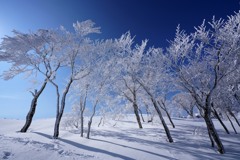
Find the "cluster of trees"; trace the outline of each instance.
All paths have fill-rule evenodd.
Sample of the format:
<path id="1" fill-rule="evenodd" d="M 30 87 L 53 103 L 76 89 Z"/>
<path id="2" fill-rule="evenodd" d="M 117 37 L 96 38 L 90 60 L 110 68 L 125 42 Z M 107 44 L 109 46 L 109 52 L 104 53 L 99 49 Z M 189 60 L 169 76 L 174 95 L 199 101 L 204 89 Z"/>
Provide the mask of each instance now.
<path id="1" fill-rule="evenodd" d="M 56 119 L 53 137 L 58 139 L 59 133 L 59 127 L 65 107 L 67 95 L 70 94 L 77 100 L 75 111 L 81 121 L 73 121 L 75 126 L 81 128 L 81 136 L 83 136 L 84 113 L 87 108 L 91 108 L 91 114 L 88 124 L 87 138 L 89 138 L 91 128 L 92 120 L 97 110 L 101 110 L 104 114 L 108 112 L 121 113 L 126 107 L 131 108 L 135 115 L 137 123 L 139 128 L 143 128 L 141 116 L 143 108 L 148 113 L 153 113 L 158 116 L 163 126 L 169 142 L 173 142 L 172 136 L 163 116 L 166 113 L 174 129 L 175 126 L 171 119 L 171 106 L 179 107 L 185 110 L 189 115 L 193 116 L 193 107 L 197 107 L 206 124 L 209 136 L 212 146 L 216 145 L 219 152 L 223 154 L 225 150 L 212 121 L 212 116 L 214 116 L 226 127 L 221 120 L 225 115 L 232 122 L 230 116 L 234 118 L 239 125 L 238 121 L 235 115 L 240 109 L 240 12 L 230 16 L 226 20 L 222 19 L 217 20 L 214 18 L 208 23 L 203 22 L 200 26 L 195 27 L 195 32 L 191 33 L 186 32 L 177 27 L 175 37 L 166 48 L 147 47 L 147 40 L 143 40 L 141 44 L 134 43 L 134 39 L 129 32 L 123 34 L 120 38 L 103 40 L 92 40 L 90 35 L 100 33 L 100 28 L 95 26 L 94 22 L 89 20 L 82 22 L 73 23 L 74 32 L 67 31 L 64 27 L 54 30 L 46 30 L 40 29 L 32 33 L 22 33 L 17 31 L 13 31 L 14 35 L 4 37 L 0 47 L 0 60 L 11 64 L 11 68 L 3 73 L 2 77 L 6 80 L 10 79 L 19 74 L 26 73 L 30 75 L 42 75 L 42 86 L 32 92 L 33 97 L 30 109 L 27 115 L 25 124 L 20 132 L 26 132 L 30 125 L 36 109 L 38 98 L 44 90 L 47 85 L 52 85 L 56 91 Z M 62 87 L 57 79 L 63 71 L 68 74 L 65 85 L 62 92 L 60 91 Z"/>

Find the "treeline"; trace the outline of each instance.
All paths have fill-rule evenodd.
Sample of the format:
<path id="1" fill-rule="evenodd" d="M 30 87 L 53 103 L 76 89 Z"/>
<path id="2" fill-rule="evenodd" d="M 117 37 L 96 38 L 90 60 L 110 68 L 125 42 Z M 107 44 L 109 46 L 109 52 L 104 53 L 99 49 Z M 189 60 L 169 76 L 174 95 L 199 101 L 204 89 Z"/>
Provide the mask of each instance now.
<path id="1" fill-rule="evenodd" d="M 163 126 L 169 142 L 174 142 L 171 133 L 164 119 L 163 114 L 166 114 L 170 121 L 173 128 L 176 127 L 171 119 L 171 106 L 179 107 L 185 110 L 189 115 L 193 116 L 193 106 L 197 107 L 206 124 L 212 147 L 216 146 L 218 151 L 223 154 L 225 150 L 212 121 L 212 116 L 217 118 L 225 129 L 228 134 L 229 132 L 221 119 L 226 116 L 236 131 L 230 117 L 233 117 L 239 126 L 238 120 L 234 115 L 239 112 L 240 96 L 240 14 L 239 12 L 225 19 L 216 20 L 215 18 L 208 22 L 203 21 L 201 25 L 195 28 L 194 33 L 188 33 L 177 26 L 175 37 L 169 44 L 169 46 L 163 48 L 147 47 L 147 40 L 143 40 L 141 44 L 134 43 L 134 39 L 129 32 L 116 39 L 96 40 L 91 39 L 89 35 L 100 33 L 100 28 L 95 26 L 94 22 L 89 20 L 72 24 L 75 31 L 71 32 L 62 27 L 55 29 L 40 29 L 35 32 L 27 33 L 23 33 L 13 30 L 14 35 L 4 37 L 0 45 L 0 60 L 11 64 L 11 67 L 2 74 L 3 79 L 8 80 L 18 75 L 26 72 L 30 75 L 37 75 L 41 74 L 44 78 L 40 87 L 31 92 L 33 97 L 29 112 L 26 117 L 26 123 L 20 131 L 25 133 L 31 124 L 37 105 L 38 99 L 44 91 L 46 85 L 50 85 L 55 88 L 56 94 L 56 118 L 53 137 L 58 139 L 59 133 L 59 128 L 66 104 L 66 100 L 69 93 L 78 100 L 77 106 L 75 110 L 80 119 L 81 136 L 83 136 L 84 112 L 87 107 L 92 107 L 92 112 L 88 124 L 88 129 L 87 138 L 90 137 L 91 124 L 94 116 L 98 109 L 103 115 L 107 112 L 120 113 L 127 107 L 133 110 L 139 128 L 143 128 L 141 116 L 143 107 L 147 113 L 155 113 L 159 118 Z M 60 76 L 62 70 L 69 73 L 62 92 L 60 85 L 63 83 L 56 80 Z M 167 97 L 175 93 L 171 98 Z"/>

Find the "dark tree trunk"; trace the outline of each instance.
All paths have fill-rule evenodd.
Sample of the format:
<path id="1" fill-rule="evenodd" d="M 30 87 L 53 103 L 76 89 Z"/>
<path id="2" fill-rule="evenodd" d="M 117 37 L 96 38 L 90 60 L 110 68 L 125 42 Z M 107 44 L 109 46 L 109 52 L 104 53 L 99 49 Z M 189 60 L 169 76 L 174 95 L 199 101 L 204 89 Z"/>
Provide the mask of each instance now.
<path id="1" fill-rule="evenodd" d="M 165 131 L 169 142 L 172 143 L 173 141 L 172 137 L 171 136 L 170 132 L 168 128 L 162 115 L 161 111 L 158 106 L 157 103 L 153 98 L 152 96 L 151 99 L 151 100 L 154 106 L 154 107 L 156 110 L 158 114 L 160 119 Z"/>
<path id="2" fill-rule="evenodd" d="M 237 134 L 237 132 L 230 118 L 226 112 L 226 115 L 231 124 L 232 127 L 235 133 Z"/>
<path id="3" fill-rule="evenodd" d="M 139 111 L 143 122 L 145 122 L 141 109 L 138 109 Z"/>
<path id="4" fill-rule="evenodd" d="M 138 111 L 138 107 L 136 103 L 135 102 L 133 103 L 134 113 L 136 117 L 136 119 L 138 123 L 139 128 L 142 129 L 143 128 L 141 122 L 140 117 Z"/>
<path id="5" fill-rule="evenodd" d="M 217 150 L 218 148 L 219 153 L 223 154 L 225 153 L 225 149 L 224 148 L 217 132 L 211 118 L 210 117 L 210 113 L 208 109 L 205 109 L 204 117 L 203 117 L 207 126 L 209 130 L 209 132 L 212 137 L 212 138 L 216 144 L 217 146 Z M 207 106 L 206 108 L 208 108 Z"/>
<path id="6" fill-rule="evenodd" d="M 59 135 L 59 128 L 62 116 L 64 112 L 65 107 L 66 99 L 67 94 L 73 81 L 73 79 L 71 78 L 66 87 L 64 93 L 63 91 L 63 95 L 61 101 L 61 107 L 60 112 L 57 113 L 56 118 L 53 137 L 55 139 L 57 139 Z"/>
<path id="7" fill-rule="evenodd" d="M 56 139 L 58 138 L 59 134 L 59 128 L 62 116 L 62 113 L 59 113 L 56 117 L 56 119 L 54 129 L 54 133 L 53 138 Z"/>
<path id="8" fill-rule="evenodd" d="M 99 128 L 103 120 L 103 118 L 102 116 L 98 124 L 98 126 Z"/>
<path id="9" fill-rule="evenodd" d="M 228 111 L 230 115 L 234 118 L 239 127 L 240 127 L 240 124 L 238 120 L 235 116 L 233 112 L 229 109 Z"/>
<path id="10" fill-rule="evenodd" d="M 89 120 L 88 125 L 87 140 L 88 139 L 90 138 L 90 132 L 91 128 L 92 120 Z"/>
<path id="11" fill-rule="evenodd" d="M 215 117 L 219 120 L 220 124 L 222 125 L 225 130 L 227 134 L 230 134 L 226 126 L 223 122 L 215 109 L 213 107 L 213 112 Z"/>
<path id="12" fill-rule="evenodd" d="M 89 139 L 90 138 L 91 126 L 94 115 L 95 116 L 97 104 L 98 104 L 98 100 L 96 100 L 96 101 L 93 108 L 93 112 L 88 123 L 88 128 L 87 135 L 87 139 Z"/>
<path id="13" fill-rule="evenodd" d="M 170 132 L 167 125 L 166 124 L 161 112 L 160 108 L 158 106 L 157 101 L 156 101 L 151 93 L 147 88 L 148 87 L 145 87 L 142 83 L 138 81 L 139 83 L 150 97 L 152 102 L 155 109 L 158 114 L 159 117 L 161 121 L 167 136 L 169 142 L 172 143 L 173 141 L 172 137 L 171 136 Z"/>
<path id="14" fill-rule="evenodd" d="M 33 117 L 34 116 L 37 105 L 37 102 L 39 97 L 45 88 L 47 84 L 47 79 L 45 79 L 45 80 L 41 87 L 39 91 L 35 90 L 35 93 L 32 93 L 34 97 L 33 98 L 32 100 L 30 109 L 26 117 L 26 121 L 24 125 L 20 131 L 21 132 L 27 132 L 27 131 L 31 124 Z"/>
<path id="15" fill-rule="evenodd" d="M 211 146 L 214 147 L 214 142 L 212 137 L 210 133 L 210 131 L 208 127 L 207 125 L 207 127 L 209 138 L 211 142 Z"/>
<path id="16" fill-rule="evenodd" d="M 175 128 L 175 126 L 172 120 L 170 115 L 169 114 L 167 110 L 165 110 L 165 111 L 170 122 L 173 128 Z"/>
<path id="17" fill-rule="evenodd" d="M 80 136 L 83 137 L 84 127 L 84 121 L 83 112 L 81 111 L 80 119 L 81 123 L 81 132 Z"/>
<path id="18" fill-rule="evenodd" d="M 170 115 L 169 114 L 164 101 L 161 101 L 161 103 L 158 101 L 157 101 L 159 105 L 165 112 L 166 113 L 169 120 L 173 128 L 175 128 L 175 126 L 172 120 Z"/>
<path id="19" fill-rule="evenodd" d="M 80 98 L 80 113 L 81 127 L 81 132 L 80 136 L 83 137 L 84 127 L 84 112 L 86 107 L 86 103 L 88 92 L 88 84 L 86 87 L 86 91 L 85 96 L 83 100 Z"/>
<path id="20" fill-rule="evenodd" d="M 151 111 L 150 113 L 148 105 L 146 105 L 146 109 L 148 120 L 147 122 L 149 123 L 153 121 L 153 117 Z M 149 119 L 149 117 L 150 117 L 150 118 Z"/>

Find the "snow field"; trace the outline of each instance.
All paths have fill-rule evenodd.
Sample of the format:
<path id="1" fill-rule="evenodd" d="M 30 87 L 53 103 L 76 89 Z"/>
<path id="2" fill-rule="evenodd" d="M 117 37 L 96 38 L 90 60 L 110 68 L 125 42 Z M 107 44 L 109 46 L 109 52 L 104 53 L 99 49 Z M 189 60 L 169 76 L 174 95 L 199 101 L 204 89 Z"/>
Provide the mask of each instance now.
<path id="1" fill-rule="evenodd" d="M 80 137 L 78 130 L 67 128 L 62 125 L 61 127 L 59 139 L 52 139 L 54 119 L 46 119 L 34 120 L 31 127 L 27 133 L 22 133 L 16 132 L 21 128 L 24 123 L 24 120 L 20 120 L 0 119 L 1 126 L 0 131 L 0 159 L 19 160 L 58 160 L 105 159 L 130 159 L 146 160 L 169 159 L 173 160 L 182 159 L 190 159 L 194 160 L 207 159 L 240 159 L 240 135 L 234 133 L 229 123 L 225 122 L 230 131 L 230 135 L 226 134 L 218 122 L 215 119 L 214 122 L 222 140 L 226 150 L 226 154 L 220 155 L 215 148 L 211 148 L 204 121 L 201 119 L 185 119 L 173 118 L 176 128 L 172 129 L 169 122 L 168 125 L 175 143 L 168 143 L 165 133 L 159 121 L 155 119 L 154 123 L 143 123 L 143 129 L 138 129 L 134 115 L 129 115 L 117 121 L 113 120 L 107 120 L 98 127 L 100 117 L 95 117 L 93 123 L 90 139 Z M 240 132 L 240 128 L 236 124 L 237 131 Z"/>

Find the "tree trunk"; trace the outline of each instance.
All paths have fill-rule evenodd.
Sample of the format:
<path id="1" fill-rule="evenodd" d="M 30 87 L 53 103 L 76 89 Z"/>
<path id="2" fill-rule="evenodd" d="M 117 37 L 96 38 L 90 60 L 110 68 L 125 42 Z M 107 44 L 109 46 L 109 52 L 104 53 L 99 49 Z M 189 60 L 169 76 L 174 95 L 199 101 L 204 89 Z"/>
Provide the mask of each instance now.
<path id="1" fill-rule="evenodd" d="M 93 112 L 88 123 L 88 128 L 87 135 L 87 139 L 89 139 L 90 138 L 91 126 L 93 118 L 96 112 L 96 107 L 98 103 L 98 100 L 96 100 L 96 101 L 93 108 Z"/>
<path id="2" fill-rule="evenodd" d="M 237 132 L 230 118 L 226 112 L 226 115 L 231 124 L 232 127 L 235 133 L 236 135 L 237 133 Z"/>
<path id="3" fill-rule="evenodd" d="M 150 113 L 149 108 L 147 104 L 146 106 L 146 110 L 148 119 L 148 123 L 153 121 L 153 117 L 151 111 Z M 150 115 L 150 119 L 149 117 Z"/>
<path id="4" fill-rule="evenodd" d="M 142 112 L 140 109 L 138 109 L 139 111 L 143 122 L 145 122 Z"/>
<path id="5" fill-rule="evenodd" d="M 213 107 L 213 111 L 214 115 L 219 121 L 225 130 L 227 134 L 230 134 L 227 128 L 223 122 L 215 109 Z"/>
<path id="6" fill-rule="evenodd" d="M 165 111 L 170 122 L 173 128 L 175 128 L 175 126 L 172 120 L 170 115 L 169 114 L 167 110 L 165 110 Z"/>
<path id="7" fill-rule="evenodd" d="M 233 112 L 229 109 L 228 111 L 230 115 L 234 118 L 239 127 L 240 127 L 240 124 L 238 120 L 235 116 Z"/>
<path id="8" fill-rule="evenodd" d="M 157 103 L 153 98 L 152 96 L 151 99 L 151 100 L 154 106 L 154 107 L 156 110 L 158 114 L 160 119 L 165 131 L 169 142 L 172 143 L 173 141 L 172 137 L 171 136 L 170 132 L 168 128 L 162 115 L 161 111 L 158 106 Z"/>
<path id="9" fill-rule="evenodd" d="M 214 147 L 214 142 L 212 137 L 210 133 L 209 127 L 207 125 L 207 127 L 209 138 L 211 142 L 211 146 Z"/>
<path id="10" fill-rule="evenodd" d="M 63 91 L 63 95 L 61 101 L 61 108 L 59 113 L 57 113 L 56 118 L 53 137 L 55 139 L 57 139 L 59 135 L 59 128 L 62 116 L 64 112 L 65 107 L 66 99 L 67 94 L 73 81 L 73 79 L 71 78 L 68 83 L 66 87 L 64 93 Z"/>
<path id="11" fill-rule="evenodd" d="M 224 154 L 225 152 L 225 150 L 220 139 L 218 134 L 212 121 L 210 117 L 210 112 L 209 114 L 208 109 L 205 109 L 204 119 L 207 126 L 209 130 L 209 132 L 212 137 L 212 138 L 216 144 L 217 146 L 217 150 L 218 148 L 219 153 Z"/>
<path id="12" fill-rule="evenodd" d="M 102 116 L 98 124 L 98 126 L 99 128 L 103 120 L 103 118 Z"/>
<path id="13" fill-rule="evenodd" d="M 133 103 L 134 113 L 135 114 L 138 124 L 139 128 L 142 129 L 143 128 L 141 122 L 140 117 L 138 111 L 138 107 L 136 103 L 135 102 Z"/>
<path id="14" fill-rule="evenodd" d="M 56 139 L 58 138 L 59 134 L 59 130 L 60 122 L 62 117 L 62 113 L 59 113 L 56 117 L 56 119 L 54 129 L 54 133 L 53 138 Z"/>
<path id="15" fill-rule="evenodd" d="M 88 92 L 88 87 L 89 85 L 86 86 L 86 91 L 85 96 L 83 100 L 80 98 L 80 112 L 81 110 L 80 114 L 81 126 L 81 132 L 80 136 L 83 137 L 84 127 L 84 112 L 86 107 L 86 103 Z"/>
<path id="16" fill-rule="evenodd" d="M 81 125 L 81 137 L 83 137 L 84 127 L 84 121 L 83 112 L 82 109 L 80 114 L 82 115 L 80 115 Z"/>
<path id="17" fill-rule="evenodd" d="M 190 114 L 190 116 L 194 118 L 193 109 L 195 107 L 191 107 L 189 112 Z"/>
<path id="18" fill-rule="evenodd" d="M 172 137 L 171 136 L 170 132 L 167 125 L 166 124 L 161 112 L 161 111 L 158 106 L 157 101 L 156 101 L 151 93 L 147 88 L 147 86 L 146 88 L 144 84 L 139 81 L 138 81 L 139 83 L 147 93 L 150 97 L 155 109 L 157 112 L 161 121 L 167 136 L 169 142 L 172 143 L 173 141 Z"/>
<path id="19" fill-rule="evenodd" d="M 92 120 L 89 120 L 88 125 L 87 140 L 88 139 L 90 138 L 90 132 L 91 128 Z"/>
<path id="20" fill-rule="evenodd" d="M 160 107 L 165 111 L 170 122 L 173 128 L 175 128 L 175 126 L 169 114 L 164 101 L 161 100 L 161 104 L 159 101 L 157 101 Z"/>
<path id="21" fill-rule="evenodd" d="M 20 131 L 21 132 L 25 132 L 23 133 L 27 132 L 27 131 L 31 124 L 33 117 L 35 113 L 36 108 L 38 99 L 41 94 L 45 88 L 47 83 L 47 79 L 45 79 L 45 80 L 41 87 L 39 91 L 35 90 L 35 93 L 32 93 L 34 97 L 33 98 L 32 100 L 30 109 L 26 117 L 26 121 L 24 125 Z"/>

